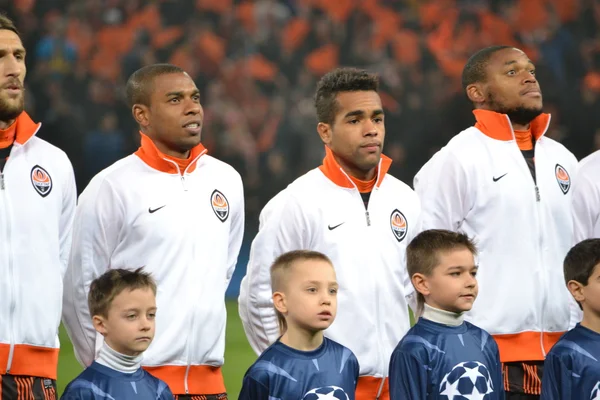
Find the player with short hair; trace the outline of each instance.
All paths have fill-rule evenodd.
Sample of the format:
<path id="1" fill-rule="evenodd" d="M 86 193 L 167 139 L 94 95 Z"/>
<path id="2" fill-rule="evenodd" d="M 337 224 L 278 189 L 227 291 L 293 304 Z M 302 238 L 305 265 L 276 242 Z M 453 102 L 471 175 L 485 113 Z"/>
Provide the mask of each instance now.
<path id="1" fill-rule="evenodd" d="M 463 232 L 477 240 L 480 253 L 479 263 L 482 267 L 478 277 L 481 293 L 472 310 L 467 313 L 467 320 L 491 333 L 498 345 L 506 379 L 505 387 L 508 399 L 532 399 L 539 398 L 544 357 L 560 336 L 575 324 L 580 312 L 562 283 L 561 261 L 572 244 L 573 228 L 571 213 L 571 184 L 577 169 L 577 160 L 564 146 L 545 136 L 551 116 L 543 113 L 542 93 L 535 75 L 535 66 L 523 51 L 509 46 L 493 46 L 479 51 L 470 58 L 463 71 L 463 88 L 474 107 L 475 125 L 458 134 L 426 163 L 415 177 L 414 184 L 423 206 L 423 229 L 444 229 Z"/>
<path id="2" fill-rule="evenodd" d="M 400 342 L 392 354 L 390 365 L 390 396 L 392 400 L 412 399 L 417 400 L 444 398 L 484 398 L 488 400 L 504 400 L 504 393 L 501 364 L 497 344 L 487 332 L 464 320 L 464 313 L 471 309 L 478 293 L 476 256 L 478 252 L 473 241 L 465 234 L 444 230 L 427 230 L 416 236 L 407 247 L 407 268 L 418 297 L 418 321 Z"/>
<path id="3" fill-rule="evenodd" d="M 573 211 L 574 237 L 575 243 L 591 238 L 600 238 L 600 178 L 598 172 L 600 169 L 600 151 L 596 151 L 579 162 L 577 178 L 573 187 Z"/>
<path id="4" fill-rule="evenodd" d="M 583 311 L 583 319 L 575 328 L 564 334 L 554 346 L 547 356 L 544 365 L 544 375 L 542 385 L 542 399 L 547 400 L 580 399 L 600 399 L 600 366 L 598 362 L 600 356 L 600 238 L 583 240 L 573 247 L 568 253 L 564 261 L 564 278 L 568 289 Z"/>
<path id="5" fill-rule="evenodd" d="M 141 368 L 142 354 L 149 346 L 155 335 L 156 297 L 157 288 L 155 281 L 149 274 L 139 268 L 133 271 L 122 269 L 110 269 L 91 283 L 88 298 L 88 305 L 95 329 L 104 337 L 104 343 L 95 361 L 67 386 L 60 400 L 94 400 L 99 395 L 106 398 L 123 399 L 146 399 L 171 400 L 173 396 L 166 383 L 151 375 Z"/>
<path id="6" fill-rule="evenodd" d="M 156 64 L 144 67 L 132 74 L 127 83 L 127 95 L 133 115 L 141 130 L 141 147 L 133 154 L 117 162 L 95 176 L 80 197 L 77 210 L 72 255 L 65 280 L 64 321 L 74 345 L 78 359 L 87 366 L 94 360 L 96 351 L 101 347 L 102 337 L 96 334 L 85 302 L 91 281 L 111 268 L 133 269 L 142 266 L 156 278 L 160 289 L 157 296 L 158 308 L 165 311 L 158 316 L 156 337 L 152 346 L 144 355 L 143 365 L 146 370 L 166 382 L 173 393 L 182 400 L 198 394 L 211 399 L 227 399 L 221 369 L 224 359 L 226 313 L 224 295 L 234 270 L 243 238 L 244 208 L 243 188 L 240 175 L 230 166 L 208 155 L 201 142 L 203 115 L 199 91 L 191 77 L 178 67 L 167 64 Z"/>
<path id="7" fill-rule="evenodd" d="M 278 338 L 279 330 L 273 303 L 269 269 L 276 257 L 288 251 L 306 249 L 322 252 L 332 260 L 343 291 L 339 299 L 339 311 L 335 322 L 324 335 L 351 349 L 357 357 L 361 368 L 357 388 L 357 399 L 388 399 L 387 372 L 391 353 L 410 325 L 407 305 L 414 293 L 405 266 L 405 246 L 419 229 L 420 205 L 418 198 L 410 187 L 388 174 L 391 159 L 381 154 L 385 137 L 384 111 L 378 92 L 378 77 L 363 70 L 339 68 L 323 76 L 316 87 L 315 106 L 318 119 L 317 130 L 325 146 L 325 157 L 321 166 L 300 177 L 272 199 L 261 212 L 259 231 L 253 242 L 246 275 L 242 282 L 239 301 L 240 316 L 249 341 L 255 351 L 259 354 Z"/>
<path id="8" fill-rule="evenodd" d="M 72 165 L 63 151 L 36 136 L 42 125 L 33 121 L 24 109 L 25 100 L 26 50 L 17 29 L 11 20 L 0 13 L 0 400 L 34 399 L 39 400 L 56 396 L 56 384 L 59 348 L 58 330 L 62 305 L 62 280 L 68 261 L 77 193 Z"/>
<path id="9" fill-rule="evenodd" d="M 304 250 L 297 250 L 282 254 L 276 259 L 271 268 L 271 279 L 274 305 L 280 325 L 281 337 L 261 354 L 257 361 L 246 372 L 239 400 L 302 399 L 321 398 L 317 395 L 333 399 L 354 399 L 359 370 L 358 361 L 352 352 L 347 348 L 334 341 L 324 337 L 323 331 L 334 322 L 337 310 L 338 285 L 334 268 L 328 257 L 319 252 Z"/>

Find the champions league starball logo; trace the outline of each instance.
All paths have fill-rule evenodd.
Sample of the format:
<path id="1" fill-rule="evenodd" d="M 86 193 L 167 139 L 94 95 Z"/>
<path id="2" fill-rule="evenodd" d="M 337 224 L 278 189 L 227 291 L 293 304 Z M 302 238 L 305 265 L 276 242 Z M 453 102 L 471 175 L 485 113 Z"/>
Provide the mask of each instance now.
<path id="1" fill-rule="evenodd" d="M 600 381 L 598 382 L 597 382 L 591 392 L 590 399 L 591 400 L 600 400 Z"/>
<path id="2" fill-rule="evenodd" d="M 449 373 L 445 375 L 440 385 L 440 395 L 445 396 L 441 399 L 454 400 L 484 400 L 490 398 L 487 395 L 494 392 L 493 385 L 489 371 L 485 365 L 476 361 L 458 363 Z"/>
<path id="3" fill-rule="evenodd" d="M 326 387 L 316 388 L 311 390 L 305 394 L 302 400 L 349 400 L 349 398 L 345 391 L 342 388 L 334 386 L 324 386 Z"/>

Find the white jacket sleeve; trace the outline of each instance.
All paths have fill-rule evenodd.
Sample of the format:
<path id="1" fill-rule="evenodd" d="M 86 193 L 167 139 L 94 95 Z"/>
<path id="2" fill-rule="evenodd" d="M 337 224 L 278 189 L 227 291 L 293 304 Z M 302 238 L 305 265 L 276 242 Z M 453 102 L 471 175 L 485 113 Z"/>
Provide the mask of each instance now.
<path id="1" fill-rule="evenodd" d="M 284 191 L 277 195 L 261 212 L 261 222 L 258 233 L 253 241 L 246 273 L 241 285 L 239 301 L 239 311 L 246 335 L 251 346 L 258 355 L 279 337 L 279 329 L 275 311 L 273 307 L 270 277 L 270 268 L 275 258 L 287 251 L 309 248 L 310 229 L 305 215 L 297 201 Z"/>
<path id="2" fill-rule="evenodd" d="M 466 172 L 456 157 L 446 149 L 442 149 L 423 167 L 415 177 L 414 182 L 415 190 L 420 198 L 422 210 L 421 218 L 422 230 L 433 229 L 445 229 L 453 231 L 458 231 L 469 211 L 473 206 L 473 198 Z"/>
<path id="3" fill-rule="evenodd" d="M 402 257 L 402 265 L 404 265 L 403 272 L 404 275 L 403 282 L 405 298 L 414 315 L 417 310 L 417 298 L 415 290 L 410 276 L 406 267 L 407 258 L 406 257 L 406 251 L 404 251 Z M 409 232 L 406 239 L 407 240 L 406 244 L 408 245 L 422 230 L 421 223 L 421 216 L 419 210 L 419 216 L 416 222 L 413 225 L 413 229 L 409 228 Z"/>
<path id="4" fill-rule="evenodd" d="M 116 246 L 123 220 L 124 213 L 122 204 L 114 193 L 109 184 L 97 177 L 93 180 L 80 197 L 75 216 L 71 253 L 68 267 L 64 279 L 63 312 L 63 321 L 74 347 L 76 357 L 83 366 L 89 366 L 95 358 L 95 350 L 96 332 L 93 326 L 88 308 L 87 297 L 90 285 L 93 280 L 109 269 L 111 255 Z"/>
<path id="5" fill-rule="evenodd" d="M 59 233 L 60 259 L 63 267 L 61 276 L 64 276 L 68 263 L 71 249 L 72 233 L 77 197 L 75 179 L 73 169 L 69 161 L 68 166 L 68 171 L 67 182 L 65 182 L 65 190 L 63 194 L 63 203 L 59 225 L 60 232 Z"/>
<path id="6" fill-rule="evenodd" d="M 238 204 L 232 206 L 232 210 L 229 240 L 227 265 L 228 269 L 226 286 L 228 286 L 235 269 L 237 263 L 240 250 L 242 245 L 244 234 L 245 215 L 244 192 L 241 178 L 238 174 L 239 184 L 239 193 L 236 195 L 239 200 Z"/>
<path id="7" fill-rule="evenodd" d="M 574 244 L 578 243 L 583 240 L 596 237 L 600 232 L 594 232 L 594 227 L 600 217 L 600 193 L 598 188 L 582 170 L 581 170 L 573 184 L 572 205 L 573 224 L 574 234 Z"/>

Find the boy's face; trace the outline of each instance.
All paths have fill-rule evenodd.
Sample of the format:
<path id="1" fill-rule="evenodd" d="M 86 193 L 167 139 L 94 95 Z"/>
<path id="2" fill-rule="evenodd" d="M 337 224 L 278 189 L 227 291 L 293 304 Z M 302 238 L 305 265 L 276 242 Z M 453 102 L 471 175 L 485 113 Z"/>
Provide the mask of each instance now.
<path id="1" fill-rule="evenodd" d="M 155 334 L 155 325 L 156 303 L 154 291 L 148 288 L 130 290 L 126 289 L 117 295 L 110 306 L 107 317 L 97 315 L 93 317 L 96 330 L 104 336 L 106 342 L 111 348 L 120 353 L 131 356 L 137 356 L 148 348 Z"/>
<path id="2" fill-rule="evenodd" d="M 285 315 L 288 327 L 294 327 L 311 331 L 317 331 L 327 329 L 334 321 L 337 310 L 337 296 L 338 286 L 334 269 L 328 262 L 319 260 L 301 260 L 296 261 L 289 272 L 289 278 L 285 284 L 285 290 L 274 294 L 275 303 L 281 313 Z"/>
<path id="3" fill-rule="evenodd" d="M 597 315 L 600 314 L 600 264 L 595 266 L 593 271 L 588 280 L 587 285 L 582 285 L 581 283 L 574 281 L 569 281 L 568 287 L 576 301 L 580 303 L 585 313 L 586 312 L 591 312 Z"/>
<path id="4" fill-rule="evenodd" d="M 461 248 L 438 253 L 439 263 L 434 269 L 431 275 L 427 276 L 420 274 L 413 275 L 413 282 L 418 291 L 422 293 L 425 298 L 427 304 L 433 307 L 451 312 L 460 313 L 471 309 L 478 293 L 478 284 L 476 278 L 477 267 L 474 260 L 473 254 L 466 248 Z"/>

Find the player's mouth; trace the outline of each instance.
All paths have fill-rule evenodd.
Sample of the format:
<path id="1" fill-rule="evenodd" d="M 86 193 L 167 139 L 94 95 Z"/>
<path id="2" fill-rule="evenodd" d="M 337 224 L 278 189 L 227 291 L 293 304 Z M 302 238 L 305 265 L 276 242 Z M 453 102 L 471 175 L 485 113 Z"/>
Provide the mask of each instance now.
<path id="1" fill-rule="evenodd" d="M 152 340 L 152 338 L 148 337 L 140 337 L 135 340 L 137 341 L 148 341 L 148 342 Z"/>
<path id="2" fill-rule="evenodd" d="M 12 82 L 8 84 L 7 84 L 2 88 L 11 95 L 15 95 L 19 94 L 23 92 L 23 86 L 19 83 Z"/>
<path id="3" fill-rule="evenodd" d="M 381 145 L 379 142 L 370 142 L 372 143 L 367 143 L 361 146 L 361 148 L 363 148 L 367 150 L 369 152 L 376 152 L 380 149 Z"/>
<path id="4" fill-rule="evenodd" d="M 198 120 L 193 120 L 183 125 L 183 128 L 191 134 L 196 135 L 200 134 L 202 126 L 202 121 Z"/>
<path id="5" fill-rule="evenodd" d="M 474 301 L 475 299 L 475 295 L 473 294 L 464 294 L 466 295 L 461 295 L 460 297 L 465 299 Z"/>
<path id="6" fill-rule="evenodd" d="M 328 320 L 332 318 L 332 313 L 329 311 L 323 311 L 318 314 L 321 320 Z"/>
<path id="7" fill-rule="evenodd" d="M 539 88 L 533 87 L 524 90 L 520 92 L 520 95 L 527 97 L 541 97 L 541 92 Z"/>

